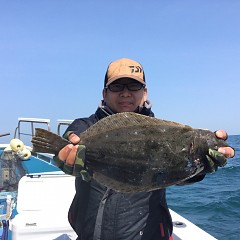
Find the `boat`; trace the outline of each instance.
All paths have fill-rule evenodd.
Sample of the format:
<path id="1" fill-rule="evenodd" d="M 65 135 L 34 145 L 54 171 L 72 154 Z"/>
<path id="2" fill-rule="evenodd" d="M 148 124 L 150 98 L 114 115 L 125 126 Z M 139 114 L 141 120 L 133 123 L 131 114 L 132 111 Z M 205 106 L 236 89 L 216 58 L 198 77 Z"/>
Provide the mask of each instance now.
<path id="1" fill-rule="evenodd" d="M 67 240 L 76 239 L 77 237 L 70 225 L 67 218 L 68 210 L 75 193 L 74 177 L 66 174 L 57 168 L 54 164 L 53 155 L 49 154 L 37 153 L 32 152 L 30 158 L 22 162 L 26 173 L 19 180 L 16 191 L 1 191 L 0 196 L 0 240 L 51 240 L 55 239 L 60 240 Z M 186 240 L 191 239 L 200 240 L 204 239 L 209 240 L 214 240 L 215 238 L 176 212 L 170 209 L 173 222 L 173 240 Z M 34 136 L 35 125 L 40 125 L 48 130 L 51 130 L 50 119 L 30 118 L 19 118 L 14 137 L 21 140 L 23 136 L 27 135 Z M 57 121 L 57 134 L 61 134 L 62 127 L 70 124 L 73 120 L 67 120 L 61 119 Z M 0 144 L 0 156 L 2 156 L 5 148 L 9 146 L 9 142 L 5 144 Z M 3 171 L 0 164 L 1 179 L 8 177 L 8 173 Z M 23 130 L 22 125 L 27 123 L 30 133 L 26 134 Z M 1 134 L 2 138 L 10 134 Z M 31 146 L 25 146 L 31 152 Z"/>

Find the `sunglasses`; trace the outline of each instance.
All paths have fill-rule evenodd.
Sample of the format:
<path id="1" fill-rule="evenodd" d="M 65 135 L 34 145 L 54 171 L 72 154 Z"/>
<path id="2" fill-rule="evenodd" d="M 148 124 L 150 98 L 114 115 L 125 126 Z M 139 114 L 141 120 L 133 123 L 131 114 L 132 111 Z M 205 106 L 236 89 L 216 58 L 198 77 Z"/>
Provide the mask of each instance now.
<path id="1" fill-rule="evenodd" d="M 132 83 L 126 84 L 115 83 L 111 84 L 104 88 L 107 89 L 108 89 L 113 92 L 118 92 L 123 91 L 126 86 L 129 91 L 137 91 L 145 87 L 145 85 L 137 82 L 136 83 Z"/>

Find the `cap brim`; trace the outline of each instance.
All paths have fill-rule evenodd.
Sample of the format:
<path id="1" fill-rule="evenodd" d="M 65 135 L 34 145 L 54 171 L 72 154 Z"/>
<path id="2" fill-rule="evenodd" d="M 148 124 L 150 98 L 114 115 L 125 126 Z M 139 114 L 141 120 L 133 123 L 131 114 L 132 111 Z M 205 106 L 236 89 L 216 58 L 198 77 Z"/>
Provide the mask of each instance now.
<path id="1" fill-rule="evenodd" d="M 137 81 L 143 84 L 144 85 L 146 85 L 146 83 L 140 78 L 136 76 L 128 75 L 119 75 L 121 76 L 114 77 L 107 81 L 109 82 L 106 83 L 106 87 L 107 86 L 117 80 L 123 78 L 129 78 Z"/>

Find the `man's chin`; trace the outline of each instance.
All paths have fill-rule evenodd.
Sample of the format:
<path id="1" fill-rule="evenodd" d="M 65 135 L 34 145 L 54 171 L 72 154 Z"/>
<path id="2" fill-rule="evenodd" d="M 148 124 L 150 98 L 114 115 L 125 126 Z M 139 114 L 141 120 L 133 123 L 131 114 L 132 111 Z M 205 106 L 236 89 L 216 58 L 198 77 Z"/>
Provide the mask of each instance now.
<path id="1" fill-rule="evenodd" d="M 126 107 L 122 107 L 118 109 L 121 110 L 118 112 L 134 112 L 134 109 L 132 108 Z"/>

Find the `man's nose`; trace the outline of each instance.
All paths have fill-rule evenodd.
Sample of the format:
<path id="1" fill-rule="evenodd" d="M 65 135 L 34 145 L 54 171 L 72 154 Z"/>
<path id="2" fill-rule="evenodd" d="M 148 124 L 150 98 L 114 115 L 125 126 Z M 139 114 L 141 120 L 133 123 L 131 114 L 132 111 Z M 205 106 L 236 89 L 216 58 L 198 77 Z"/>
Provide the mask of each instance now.
<path id="1" fill-rule="evenodd" d="M 128 89 L 126 85 L 125 85 L 123 89 L 120 93 L 121 96 L 130 96 L 131 95 L 131 91 L 129 90 Z"/>

